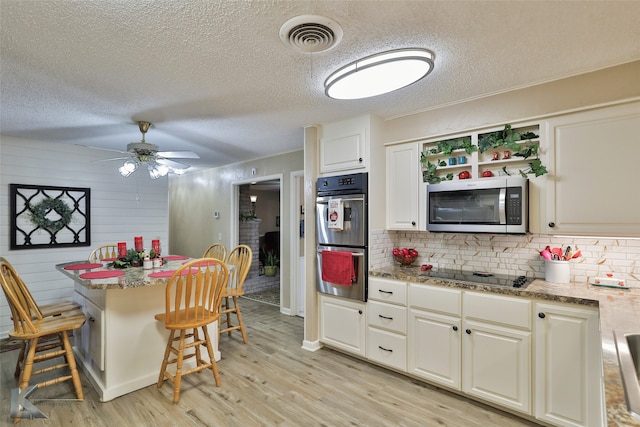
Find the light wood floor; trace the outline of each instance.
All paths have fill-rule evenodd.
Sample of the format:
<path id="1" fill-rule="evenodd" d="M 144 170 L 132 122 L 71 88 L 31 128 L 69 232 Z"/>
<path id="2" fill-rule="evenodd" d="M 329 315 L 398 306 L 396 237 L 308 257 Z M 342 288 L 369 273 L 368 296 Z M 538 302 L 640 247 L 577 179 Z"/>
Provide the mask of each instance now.
<path id="1" fill-rule="evenodd" d="M 277 307 L 242 298 L 240 303 L 246 321 L 249 345 L 243 345 L 239 334 L 223 337 L 220 346 L 223 357 L 218 364 L 223 385 L 216 389 L 212 376 L 205 372 L 188 376 L 183 381 L 179 405 L 172 405 L 172 388 L 169 382 L 159 389 L 154 385 L 105 403 L 100 402 L 83 374 L 85 398 L 82 402 L 74 401 L 70 384 L 60 384 L 35 391 L 30 400 L 50 418 L 46 419 L 24 420 L 18 425 L 28 426 L 251 426 L 531 426 L 535 424 L 401 375 L 327 349 L 311 352 L 302 349 L 303 319 L 280 314 Z M 10 388 L 15 387 L 13 372 L 17 351 L 1 353 L 0 392 L 0 425 L 9 425 Z"/>

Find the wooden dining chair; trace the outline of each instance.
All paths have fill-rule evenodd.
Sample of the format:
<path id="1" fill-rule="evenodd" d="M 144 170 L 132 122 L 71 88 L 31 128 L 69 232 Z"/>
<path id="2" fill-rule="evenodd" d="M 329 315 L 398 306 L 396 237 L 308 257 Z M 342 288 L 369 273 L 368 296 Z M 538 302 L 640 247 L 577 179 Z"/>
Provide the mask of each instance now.
<path id="1" fill-rule="evenodd" d="M 170 332 L 157 384 L 158 389 L 163 385 L 165 378 L 174 384 L 173 404 L 179 403 L 181 380 L 183 376 L 211 368 L 216 385 L 220 386 L 220 378 L 207 326 L 219 319 L 220 300 L 228 279 L 228 270 L 224 262 L 213 258 L 200 258 L 186 263 L 176 270 L 167 283 L 165 299 L 165 312 L 155 315 L 155 319 L 161 321 Z M 183 361 L 195 357 L 196 366 L 183 372 Z M 206 347 L 209 360 L 203 360 L 200 346 Z M 176 364 L 175 375 L 167 370 L 169 364 Z M 169 359 L 172 354 L 176 357 Z"/>
<path id="2" fill-rule="evenodd" d="M 227 251 L 225 245 L 221 243 L 214 243 L 206 249 L 203 255 L 203 258 L 213 258 L 225 261 Z"/>
<path id="3" fill-rule="evenodd" d="M 98 247 L 93 250 L 90 254 L 88 260 L 90 262 L 99 262 L 105 259 L 111 259 L 118 258 L 118 248 L 117 244 L 106 244 Z"/>
<path id="4" fill-rule="evenodd" d="M 240 330 L 244 343 L 247 344 L 248 340 L 239 305 L 238 304 L 238 297 L 244 295 L 243 286 L 245 280 L 251 266 L 253 256 L 251 248 L 246 245 L 238 245 L 227 256 L 226 263 L 229 267 L 230 273 L 229 281 L 223 293 L 221 312 L 221 318 L 219 324 L 219 334 L 221 335 L 226 331 L 230 337 L 233 330 Z M 231 317 L 234 313 L 237 320 L 237 324 L 233 325 Z"/>
<path id="5" fill-rule="evenodd" d="M 34 385 L 39 388 L 70 380 L 72 381 L 76 396 L 80 400 L 84 399 L 82 387 L 69 337 L 69 332 L 82 326 L 86 322 L 86 317 L 78 307 L 72 309 L 72 304 L 61 303 L 57 305 L 57 309 L 52 311 L 53 305 L 46 308 L 50 311 L 43 311 L 36 303 L 23 281 L 13 267 L 6 259 L 2 258 L 0 262 L 0 281 L 10 309 L 14 328 L 9 333 L 9 338 L 24 341 L 22 361 L 20 362 L 18 387 L 21 391 L 27 388 L 32 378 L 41 374 L 48 374 L 40 381 Z M 34 370 L 35 364 L 55 359 L 61 357 L 65 360 L 53 366 L 49 364 L 45 367 Z M 62 368 L 68 368 L 68 372 Z"/>

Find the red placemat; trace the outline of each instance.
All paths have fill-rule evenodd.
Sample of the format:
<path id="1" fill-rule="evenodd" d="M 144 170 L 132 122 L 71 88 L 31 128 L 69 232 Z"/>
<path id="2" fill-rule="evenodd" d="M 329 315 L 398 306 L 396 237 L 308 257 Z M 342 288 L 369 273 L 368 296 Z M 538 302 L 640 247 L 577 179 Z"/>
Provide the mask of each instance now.
<path id="1" fill-rule="evenodd" d="M 121 276 L 125 274 L 123 271 L 116 271 L 108 270 L 106 271 L 102 271 L 90 272 L 84 273 L 79 275 L 80 278 L 87 279 L 94 279 L 109 278 Z"/>
<path id="2" fill-rule="evenodd" d="M 166 256 L 161 257 L 169 261 L 186 260 L 190 258 L 186 256 L 174 255 L 168 255 Z"/>
<path id="3" fill-rule="evenodd" d="M 167 270 L 158 272 L 148 274 L 148 277 L 153 278 L 163 278 L 170 277 L 177 271 L 175 270 Z M 188 274 L 188 270 L 183 270 L 181 275 L 185 275 Z"/>
<path id="4" fill-rule="evenodd" d="M 104 265 L 100 264 L 94 263 L 80 263 L 82 264 L 77 264 L 66 266 L 63 268 L 66 270 L 84 270 L 96 268 L 100 268 Z"/>

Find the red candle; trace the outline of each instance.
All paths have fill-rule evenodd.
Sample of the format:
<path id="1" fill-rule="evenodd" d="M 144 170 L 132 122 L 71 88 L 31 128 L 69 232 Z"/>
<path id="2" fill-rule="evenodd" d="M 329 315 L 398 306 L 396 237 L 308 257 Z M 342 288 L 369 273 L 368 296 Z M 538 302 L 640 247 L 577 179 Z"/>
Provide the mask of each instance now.
<path id="1" fill-rule="evenodd" d="M 134 237 L 134 243 L 135 251 L 137 252 L 141 252 L 144 250 L 143 241 L 143 237 L 141 236 L 136 236 L 138 237 Z"/>
<path id="2" fill-rule="evenodd" d="M 118 254 L 119 258 L 125 258 L 127 254 L 127 251 L 126 242 L 118 242 Z"/>
<path id="3" fill-rule="evenodd" d="M 156 239 L 152 240 L 152 248 L 154 251 L 156 256 L 160 256 L 161 250 L 160 244 L 160 240 L 159 239 Z"/>

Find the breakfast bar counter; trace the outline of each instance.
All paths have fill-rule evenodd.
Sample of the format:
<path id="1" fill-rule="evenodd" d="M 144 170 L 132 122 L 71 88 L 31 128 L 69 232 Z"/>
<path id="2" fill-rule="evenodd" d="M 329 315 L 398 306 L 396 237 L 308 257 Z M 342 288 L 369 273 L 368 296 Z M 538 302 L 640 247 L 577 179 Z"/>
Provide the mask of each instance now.
<path id="1" fill-rule="evenodd" d="M 166 263 L 161 268 L 146 270 L 141 267 L 134 267 L 118 270 L 100 264 L 86 265 L 87 261 L 76 261 L 56 265 L 57 269 L 75 282 L 74 300 L 82 306 L 87 318 L 85 325 L 75 333 L 74 341 L 77 360 L 97 392 L 101 401 L 105 402 L 131 392 L 157 383 L 169 333 L 161 322 L 155 320 L 154 315 L 165 311 L 165 295 L 166 283 L 173 272 L 190 258 L 177 256 L 169 256 Z M 209 326 L 215 357 L 219 361 L 217 321 Z"/>
<path id="2" fill-rule="evenodd" d="M 640 332 L 640 288 L 620 289 L 593 286 L 587 283 L 556 284 L 537 279 L 523 289 L 509 287 L 485 285 L 437 279 L 421 273 L 420 267 L 390 267 L 369 272 L 371 277 L 376 277 L 462 289 L 523 297 L 554 302 L 575 304 L 599 308 L 600 331 L 602 343 L 602 353 L 604 388 L 606 403 L 606 418 L 609 426 L 640 426 L 640 419 L 631 415 L 626 404 L 624 390 L 614 337 L 614 330 L 633 331 Z"/>

